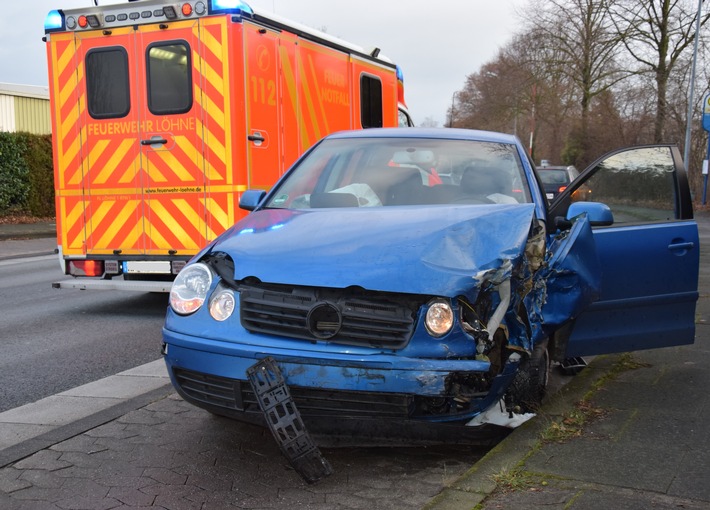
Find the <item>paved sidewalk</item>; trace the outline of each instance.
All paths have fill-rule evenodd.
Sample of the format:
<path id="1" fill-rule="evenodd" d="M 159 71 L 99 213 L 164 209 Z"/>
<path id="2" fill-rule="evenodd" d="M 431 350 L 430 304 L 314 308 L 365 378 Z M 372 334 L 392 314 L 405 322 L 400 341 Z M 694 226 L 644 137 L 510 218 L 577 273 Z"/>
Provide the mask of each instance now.
<path id="1" fill-rule="evenodd" d="M 41 222 L 30 224 L 0 224 L 0 260 L 3 260 L 25 256 L 37 256 L 53 254 L 57 250 L 56 233 L 56 226 L 54 222 Z"/>

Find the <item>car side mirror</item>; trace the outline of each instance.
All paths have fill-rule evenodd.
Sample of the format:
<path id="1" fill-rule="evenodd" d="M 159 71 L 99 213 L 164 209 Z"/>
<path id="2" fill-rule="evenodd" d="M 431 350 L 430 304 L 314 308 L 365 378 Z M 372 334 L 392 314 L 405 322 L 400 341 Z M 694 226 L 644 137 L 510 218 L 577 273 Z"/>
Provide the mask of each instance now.
<path id="1" fill-rule="evenodd" d="M 246 190 L 242 195 L 240 199 L 239 206 L 242 209 L 249 211 L 253 211 L 259 204 L 262 201 L 266 194 L 265 190 Z"/>
<path id="2" fill-rule="evenodd" d="M 566 229 L 571 227 L 574 218 L 581 214 L 586 213 L 591 226 L 608 226 L 612 225 L 614 221 L 611 209 L 605 204 L 597 202 L 591 202 L 582 201 L 572 203 L 569 207 L 565 218 L 560 217 L 556 218 L 556 226 L 562 229 Z"/>

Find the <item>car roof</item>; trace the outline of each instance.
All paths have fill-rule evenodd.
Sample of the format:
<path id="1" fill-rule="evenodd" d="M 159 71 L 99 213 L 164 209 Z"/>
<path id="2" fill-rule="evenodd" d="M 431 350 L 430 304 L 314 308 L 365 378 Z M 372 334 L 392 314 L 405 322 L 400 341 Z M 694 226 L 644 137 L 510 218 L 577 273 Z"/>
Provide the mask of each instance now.
<path id="1" fill-rule="evenodd" d="M 489 131 L 452 128 L 401 128 L 372 128 L 360 130 L 343 131 L 337 132 L 326 137 L 328 139 L 373 138 L 409 138 L 432 139 L 471 140 L 511 144 L 517 144 L 517 138 L 513 135 Z"/>

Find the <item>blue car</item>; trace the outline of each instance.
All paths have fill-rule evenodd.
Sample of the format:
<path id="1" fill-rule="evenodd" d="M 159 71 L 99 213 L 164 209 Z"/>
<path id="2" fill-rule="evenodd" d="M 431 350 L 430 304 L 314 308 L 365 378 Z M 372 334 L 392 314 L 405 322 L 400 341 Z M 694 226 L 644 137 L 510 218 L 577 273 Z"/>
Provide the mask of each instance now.
<path id="1" fill-rule="evenodd" d="M 341 132 L 326 137 L 304 154 L 270 191 L 250 190 L 243 193 L 239 206 L 251 212 L 193 258 L 175 279 L 163 331 L 165 359 L 174 388 L 187 401 L 216 414 L 264 425 L 268 400 L 286 399 L 287 415 L 296 408 L 306 426 L 345 424 L 355 436 L 375 422 L 391 432 L 426 423 L 448 430 L 470 424 L 490 409 L 502 409 L 509 415 L 534 411 L 543 396 L 550 364 L 577 357 L 693 343 L 699 260 L 698 236 L 686 174 L 676 146 L 662 145 L 624 148 L 598 159 L 550 203 L 525 147 L 512 135 L 473 130 L 396 128 Z M 258 379 L 265 374 L 275 379 L 273 392 L 267 396 Z"/>

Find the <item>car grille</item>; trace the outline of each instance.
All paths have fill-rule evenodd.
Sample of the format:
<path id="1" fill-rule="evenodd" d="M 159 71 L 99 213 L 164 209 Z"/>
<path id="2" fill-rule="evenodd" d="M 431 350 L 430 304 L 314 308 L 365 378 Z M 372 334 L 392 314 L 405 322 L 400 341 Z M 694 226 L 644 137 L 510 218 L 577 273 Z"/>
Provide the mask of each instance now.
<path id="1" fill-rule="evenodd" d="M 335 391 L 294 386 L 289 386 L 290 393 L 300 413 L 304 416 L 318 417 L 337 416 L 342 418 L 351 417 L 407 418 L 411 398 L 405 395 L 344 391 Z M 181 392 L 186 399 L 215 411 L 223 411 L 226 415 L 236 412 L 261 413 L 256 397 L 249 382 L 241 381 L 177 368 L 173 368 L 173 374 Z"/>
<path id="2" fill-rule="evenodd" d="M 241 285 L 240 290 L 240 313 L 242 326 L 251 332 L 315 341 L 324 340 L 339 344 L 394 349 L 399 349 L 407 345 L 412 335 L 415 325 L 416 312 L 423 303 L 408 296 L 347 289 L 343 290 L 267 285 Z"/>

